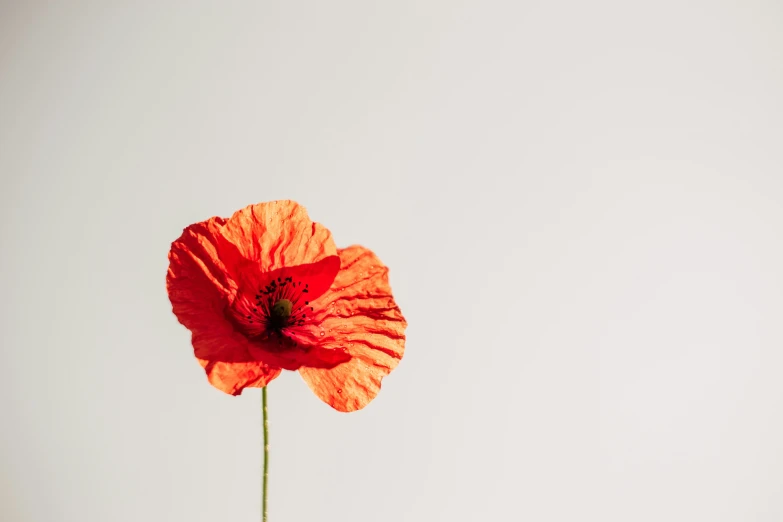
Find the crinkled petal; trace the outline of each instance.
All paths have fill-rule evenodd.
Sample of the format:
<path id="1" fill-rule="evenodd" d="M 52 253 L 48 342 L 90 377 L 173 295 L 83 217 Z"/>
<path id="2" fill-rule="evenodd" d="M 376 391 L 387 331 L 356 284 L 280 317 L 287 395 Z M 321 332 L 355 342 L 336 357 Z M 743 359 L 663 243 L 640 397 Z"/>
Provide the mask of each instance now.
<path id="1" fill-rule="evenodd" d="M 360 246 L 353 246 L 339 251 L 341 267 L 330 289 L 315 302 L 316 322 L 321 326 L 306 330 L 311 342 L 320 341 L 321 346 L 334 349 L 342 349 L 352 356 L 350 360 L 330 369 L 303 367 L 298 370 L 305 381 L 318 397 L 337 410 L 346 412 L 360 409 L 367 405 L 379 392 L 382 379 L 396 367 L 403 355 L 405 339 L 404 332 L 407 324 L 393 298 L 388 281 L 388 270 L 370 250 Z"/>
<path id="2" fill-rule="evenodd" d="M 305 208 L 294 201 L 282 200 L 251 205 L 234 213 L 226 222 L 221 231 L 223 240 L 233 245 L 240 256 L 257 264 L 257 268 L 261 273 L 285 267 L 312 263 L 337 253 L 330 231 L 321 225 L 311 221 Z M 225 259 L 229 266 L 241 261 Z"/>
<path id="3" fill-rule="evenodd" d="M 192 225 L 185 229 L 180 238 L 173 242 L 169 256 L 169 267 L 167 275 L 167 289 L 174 313 L 180 322 L 192 332 L 192 341 L 195 356 L 206 371 L 210 384 L 225 392 L 236 396 L 247 386 L 263 387 L 280 374 L 280 370 L 257 360 L 250 354 L 250 342 L 233 328 L 225 314 L 227 304 L 233 301 L 237 292 L 237 283 L 229 274 L 221 257 L 218 246 L 221 228 L 226 222 L 221 217 Z"/>

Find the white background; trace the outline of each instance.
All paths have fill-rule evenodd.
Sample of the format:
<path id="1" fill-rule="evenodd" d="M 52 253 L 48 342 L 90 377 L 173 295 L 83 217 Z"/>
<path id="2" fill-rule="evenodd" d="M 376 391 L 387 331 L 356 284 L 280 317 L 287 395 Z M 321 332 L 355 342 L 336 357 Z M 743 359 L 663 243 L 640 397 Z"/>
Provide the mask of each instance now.
<path id="1" fill-rule="evenodd" d="M 188 334 L 171 313 L 164 285 L 169 245 L 188 224 L 262 201 L 295 198 L 332 231 L 339 246 L 363 243 L 390 265 L 392 288 L 409 323 L 406 355 L 375 401 L 359 413 L 339 414 L 318 400 L 295 373 L 286 374 L 271 385 L 271 521 L 454 521 L 739 522 L 783 520 L 783 34 L 783 6 L 777 1 L 537 2 L 296 2 L 287 2 L 3 3 L 0 12 L 1 329 L 0 519 L 10 522 L 257 521 L 260 509 L 260 392 L 231 397 L 212 389 L 192 355 Z"/>

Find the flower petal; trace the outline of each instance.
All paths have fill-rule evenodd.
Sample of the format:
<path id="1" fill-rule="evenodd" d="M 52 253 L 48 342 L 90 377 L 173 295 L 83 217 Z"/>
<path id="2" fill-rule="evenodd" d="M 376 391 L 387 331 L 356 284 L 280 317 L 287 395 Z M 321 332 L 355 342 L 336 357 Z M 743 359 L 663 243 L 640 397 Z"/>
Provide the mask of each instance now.
<path id="1" fill-rule="evenodd" d="M 214 387 L 236 396 L 247 386 L 263 387 L 280 374 L 280 370 L 256 360 L 250 353 L 250 342 L 233 328 L 225 315 L 226 305 L 236 297 L 237 284 L 228 273 L 218 250 L 220 231 L 225 222 L 221 217 L 212 219 L 189 226 L 172 245 L 169 255 L 169 267 L 167 275 L 167 289 L 173 312 L 181 323 L 192 332 L 192 342 L 195 355 Z"/>
<path id="2" fill-rule="evenodd" d="M 282 200 L 251 205 L 234 213 L 226 222 L 222 230 L 222 236 L 226 242 L 232 243 L 241 256 L 250 261 L 257 263 L 258 270 L 265 272 L 283 267 L 313 263 L 326 257 L 337 253 L 330 231 L 321 225 L 311 221 L 305 208 L 294 201 Z"/>
<path id="3" fill-rule="evenodd" d="M 334 349 L 342 348 L 351 356 L 350 360 L 331 369 L 304 367 L 298 370 L 305 381 L 318 397 L 337 410 L 345 412 L 358 410 L 367 405 L 379 392 L 382 379 L 396 367 L 403 355 L 405 339 L 404 332 L 407 324 L 393 298 L 388 281 L 388 270 L 371 251 L 360 246 L 353 246 L 339 251 L 341 267 L 331 288 L 315 302 L 316 321 L 321 323 L 318 331 L 308 330 L 313 342 L 319 338 L 321 346 Z"/>

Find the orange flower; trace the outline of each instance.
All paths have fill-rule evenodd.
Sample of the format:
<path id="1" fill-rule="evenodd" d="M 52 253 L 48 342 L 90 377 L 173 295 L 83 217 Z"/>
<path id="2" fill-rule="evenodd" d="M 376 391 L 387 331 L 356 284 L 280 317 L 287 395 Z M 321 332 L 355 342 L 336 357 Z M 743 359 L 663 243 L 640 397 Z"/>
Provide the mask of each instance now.
<path id="1" fill-rule="evenodd" d="M 277 201 L 248 206 L 227 219 L 216 217 L 188 226 L 170 248 L 167 288 L 175 316 L 191 332 L 193 349 L 211 384 L 224 392 L 238 396 L 245 387 L 264 387 L 284 370 L 296 370 L 319 398 L 339 411 L 353 411 L 365 407 L 379 392 L 382 378 L 394 369 L 403 355 L 406 323 L 391 294 L 386 268 L 372 252 L 359 245 L 337 250 L 328 229 L 310 220 L 304 207 L 292 201 Z"/>

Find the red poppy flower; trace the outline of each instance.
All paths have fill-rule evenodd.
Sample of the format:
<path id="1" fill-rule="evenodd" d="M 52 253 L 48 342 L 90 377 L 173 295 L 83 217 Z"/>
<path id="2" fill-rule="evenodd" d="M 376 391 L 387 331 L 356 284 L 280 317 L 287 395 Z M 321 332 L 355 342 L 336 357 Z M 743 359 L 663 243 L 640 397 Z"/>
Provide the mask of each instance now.
<path id="1" fill-rule="evenodd" d="M 194 353 L 214 387 L 236 396 L 246 387 L 264 387 L 284 370 L 297 370 L 317 396 L 339 411 L 355 411 L 367 405 L 378 393 L 382 378 L 394 369 L 403 356 L 406 322 L 391 294 L 386 268 L 372 252 L 360 246 L 337 249 L 327 228 L 310 220 L 304 207 L 292 201 L 278 201 L 248 206 L 227 219 L 216 217 L 188 226 L 170 248 L 167 288 L 175 316 L 191 331 Z"/>

